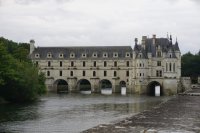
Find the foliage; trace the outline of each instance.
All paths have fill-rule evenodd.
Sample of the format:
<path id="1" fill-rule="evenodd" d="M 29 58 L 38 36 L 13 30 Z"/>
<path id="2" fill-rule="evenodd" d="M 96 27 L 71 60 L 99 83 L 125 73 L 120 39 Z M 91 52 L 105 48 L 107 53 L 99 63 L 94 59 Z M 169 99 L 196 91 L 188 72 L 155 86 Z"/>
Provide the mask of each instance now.
<path id="1" fill-rule="evenodd" d="M 192 78 L 193 79 L 199 76 L 200 76 L 200 50 L 199 53 L 198 53 L 194 55 L 189 52 L 183 55 L 181 59 L 182 67 L 182 76 L 188 76 Z"/>
<path id="2" fill-rule="evenodd" d="M 37 74 L 39 73 L 37 68 L 33 65 L 28 57 L 29 52 L 28 51 L 29 47 L 28 44 L 18 44 L 14 42 L 7 40 L 3 38 L 0 38 L 0 97 L 1 97 L 8 101 L 13 102 L 24 102 L 36 100 L 39 95 L 46 93 L 46 90 L 44 82 L 45 80 L 44 74 Z"/>

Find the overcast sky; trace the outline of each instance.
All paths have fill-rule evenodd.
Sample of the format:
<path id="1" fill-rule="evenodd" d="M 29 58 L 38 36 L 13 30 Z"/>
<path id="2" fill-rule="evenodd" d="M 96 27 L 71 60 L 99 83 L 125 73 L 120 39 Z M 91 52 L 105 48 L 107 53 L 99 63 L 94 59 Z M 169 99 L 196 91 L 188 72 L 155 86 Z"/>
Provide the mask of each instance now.
<path id="1" fill-rule="evenodd" d="M 134 38 L 139 38 L 140 41 L 143 34 L 151 38 L 153 33 L 159 37 L 167 37 L 167 33 L 172 34 L 173 40 L 175 43 L 176 37 L 178 38 L 179 46 L 183 54 L 190 50 L 193 53 L 197 53 L 200 48 L 200 0 L 0 0 L 0 35 L 8 39 L 19 42 L 29 42 L 30 38 L 36 40 L 36 46 L 71 46 L 119 45 L 134 45 Z"/>

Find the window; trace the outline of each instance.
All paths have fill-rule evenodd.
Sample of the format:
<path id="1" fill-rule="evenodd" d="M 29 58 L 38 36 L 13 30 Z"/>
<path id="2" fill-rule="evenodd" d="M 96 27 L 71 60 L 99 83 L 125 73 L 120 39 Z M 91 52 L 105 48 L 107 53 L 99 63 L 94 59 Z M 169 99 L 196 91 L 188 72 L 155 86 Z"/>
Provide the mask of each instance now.
<path id="1" fill-rule="evenodd" d="M 35 58 L 39 58 L 41 56 L 39 54 L 35 54 Z"/>
<path id="2" fill-rule="evenodd" d="M 117 72 L 115 70 L 114 72 L 114 77 L 118 76 L 117 75 Z"/>
<path id="3" fill-rule="evenodd" d="M 35 65 L 38 66 L 38 61 L 37 62 L 36 60 Z"/>
<path id="4" fill-rule="evenodd" d="M 161 51 L 158 51 L 157 53 L 157 57 L 161 57 Z"/>
<path id="5" fill-rule="evenodd" d="M 142 76 L 141 72 L 140 74 L 140 78 Z"/>
<path id="6" fill-rule="evenodd" d="M 94 61 L 93 64 L 94 67 L 96 67 L 96 61 Z"/>
<path id="7" fill-rule="evenodd" d="M 84 77 L 86 74 L 86 72 L 84 70 L 82 74 Z"/>
<path id="8" fill-rule="evenodd" d="M 51 62 L 49 60 L 48 62 L 48 67 L 52 66 L 51 65 Z"/>
<path id="9" fill-rule="evenodd" d="M 50 76 L 50 71 L 47 71 L 47 76 Z"/>
<path id="10" fill-rule="evenodd" d="M 71 67 L 75 66 L 74 65 L 74 62 L 72 60 L 71 62 Z"/>
<path id="11" fill-rule="evenodd" d="M 108 66 L 107 65 L 107 62 L 105 60 L 104 62 L 104 67 Z"/>
<path id="12" fill-rule="evenodd" d="M 75 57 L 75 53 L 70 53 L 70 58 L 74 58 Z"/>
<path id="13" fill-rule="evenodd" d="M 142 66 L 141 62 L 139 66 L 142 67 Z"/>
<path id="14" fill-rule="evenodd" d="M 62 71 L 61 72 L 60 70 L 59 75 L 62 76 Z"/>
<path id="15" fill-rule="evenodd" d="M 170 62 L 169 66 L 169 70 L 171 73 L 172 69 L 172 64 Z"/>
<path id="16" fill-rule="evenodd" d="M 88 54 L 84 53 L 82 55 L 83 58 L 88 57 L 86 55 Z"/>
<path id="17" fill-rule="evenodd" d="M 107 71 L 104 71 L 104 76 L 107 76 Z"/>
<path id="18" fill-rule="evenodd" d="M 47 56 L 47 58 L 52 58 L 52 54 L 50 53 L 48 53 Z"/>
<path id="19" fill-rule="evenodd" d="M 117 61 L 114 62 L 114 67 L 117 67 Z"/>
<path id="20" fill-rule="evenodd" d="M 108 57 L 108 55 L 105 51 L 103 54 L 104 59 L 106 57 Z"/>
<path id="21" fill-rule="evenodd" d="M 129 67 L 129 61 L 127 61 L 126 64 L 127 67 Z"/>
<path id="22" fill-rule="evenodd" d="M 142 56 L 143 55 L 139 54 L 139 58 L 142 58 Z"/>
<path id="23" fill-rule="evenodd" d="M 59 54 L 59 58 L 63 58 L 65 56 L 62 54 L 63 53 Z"/>
<path id="24" fill-rule="evenodd" d="M 83 67 L 87 66 L 86 65 L 86 62 L 84 60 L 83 62 Z"/>
<path id="25" fill-rule="evenodd" d="M 129 71 L 126 71 L 126 76 L 129 77 Z"/>
<path id="26" fill-rule="evenodd" d="M 157 78 L 158 77 L 162 77 L 162 70 L 157 70 L 156 73 Z"/>
<path id="27" fill-rule="evenodd" d="M 172 58 L 172 55 L 170 53 L 170 58 Z"/>
<path id="28" fill-rule="evenodd" d="M 166 63 L 166 71 L 168 71 L 168 63 Z"/>
<path id="29" fill-rule="evenodd" d="M 97 76 L 96 75 L 96 71 L 93 71 L 93 77 Z"/>
<path id="30" fill-rule="evenodd" d="M 161 61 L 157 61 L 157 66 L 161 66 Z"/>
<path id="31" fill-rule="evenodd" d="M 173 70 L 175 73 L 175 62 L 173 65 Z"/>
<path id="32" fill-rule="evenodd" d="M 61 68 L 63 64 L 61 60 L 60 62 L 60 66 Z"/>
<path id="33" fill-rule="evenodd" d="M 73 71 L 70 71 L 70 76 L 73 76 Z"/>
<path id="34" fill-rule="evenodd" d="M 130 57 L 130 53 L 128 51 L 126 54 L 126 57 Z"/>
<path id="35" fill-rule="evenodd" d="M 116 52 L 114 52 L 113 55 L 113 57 L 118 57 L 118 53 Z"/>
<path id="36" fill-rule="evenodd" d="M 97 53 L 95 51 L 93 54 L 93 57 L 97 57 Z"/>

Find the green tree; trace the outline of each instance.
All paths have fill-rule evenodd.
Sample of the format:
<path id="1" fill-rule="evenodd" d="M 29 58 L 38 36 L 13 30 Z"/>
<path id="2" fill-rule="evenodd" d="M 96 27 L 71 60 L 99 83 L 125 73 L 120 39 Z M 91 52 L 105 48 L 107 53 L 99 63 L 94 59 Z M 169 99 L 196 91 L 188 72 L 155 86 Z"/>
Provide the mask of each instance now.
<path id="1" fill-rule="evenodd" d="M 27 45 L 17 45 L 13 42 L 5 39 L 0 38 L 0 97 L 1 97 L 8 101 L 13 102 L 24 102 L 33 101 L 37 99 L 39 95 L 43 94 L 46 92 L 46 88 L 44 82 L 45 82 L 45 78 L 43 74 L 39 74 L 38 68 L 34 66 L 28 57 Z M 14 48 L 13 46 L 9 45 L 14 45 Z"/>

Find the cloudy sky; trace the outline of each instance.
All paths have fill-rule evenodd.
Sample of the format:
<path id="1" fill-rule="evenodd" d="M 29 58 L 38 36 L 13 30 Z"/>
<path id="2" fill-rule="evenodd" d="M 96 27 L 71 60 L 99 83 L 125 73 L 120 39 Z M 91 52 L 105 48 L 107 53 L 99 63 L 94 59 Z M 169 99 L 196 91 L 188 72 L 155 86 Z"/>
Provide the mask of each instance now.
<path id="1" fill-rule="evenodd" d="M 159 37 L 167 37 L 167 33 L 172 34 L 174 42 L 178 38 L 179 45 L 183 54 L 190 50 L 193 53 L 197 53 L 200 48 L 200 0 L 0 0 L 0 36 L 19 42 L 29 42 L 30 38 L 36 40 L 36 46 L 83 46 L 88 45 L 92 46 L 99 45 L 134 45 L 134 38 L 139 38 L 139 41 L 143 35 L 150 37 L 155 34 Z"/>

